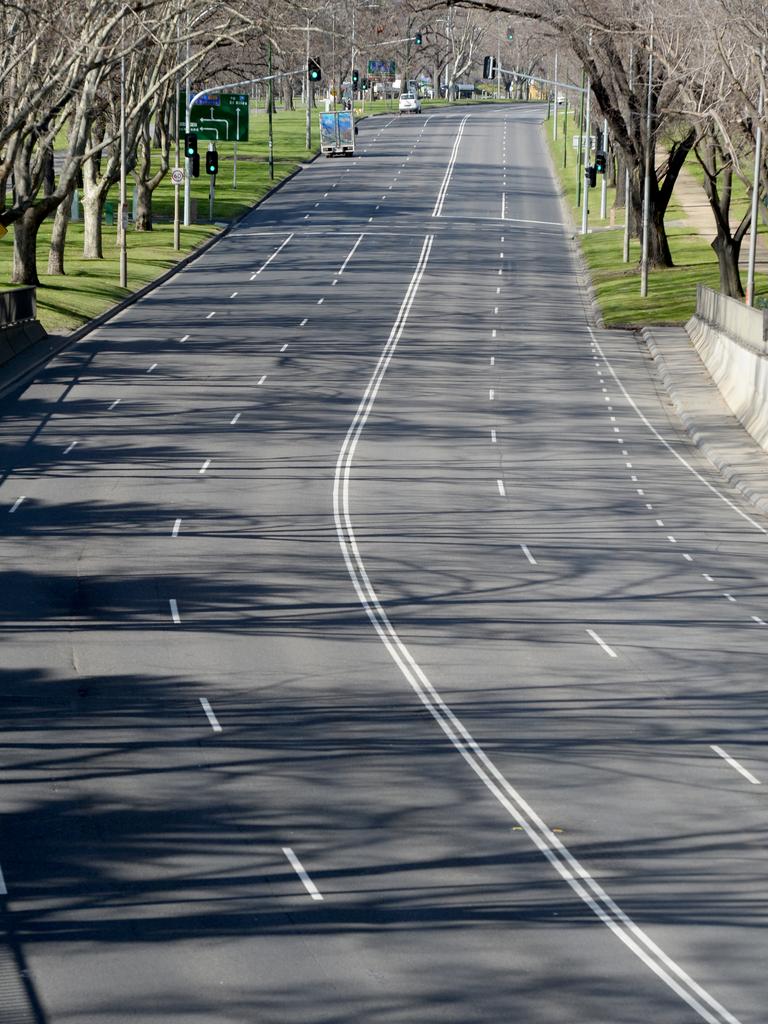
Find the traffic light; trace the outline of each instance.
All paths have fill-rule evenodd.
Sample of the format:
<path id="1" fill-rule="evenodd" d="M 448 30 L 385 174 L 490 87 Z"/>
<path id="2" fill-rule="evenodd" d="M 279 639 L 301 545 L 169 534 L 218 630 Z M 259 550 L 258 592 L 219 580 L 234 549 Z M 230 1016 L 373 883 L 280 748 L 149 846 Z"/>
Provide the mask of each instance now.
<path id="1" fill-rule="evenodd" d="M 308 61 L 308 76 L 310 82 L 317 82 L 321 80 L 321 68 L 319 62 L 315 59 L 310 58 Z"/>
<path id="2" fill-rule="evenodd" d="M 369 79 L 365 78 L 363 78 L 361 82 L 361 88 L 364 92 L 365 91 L 369 89 L 370 85 Z"/>
<path id="3" fill-rule="evenodd" d="M 218 153 L 215 149 L 211 149 L 206 152 L 206 173 L 210 175 L 216 175 L 218 172 Z"/>
<path id="4" fill-rule="evenodd" d="M 588 181 L 589 187 L 593 188 L 596 187 L 597 181 L 597 170 L 595 166 L 586 166 L 585 171 Z"/>
<path id="5" fill-rule="evenodd" d="M 192 159 L 198 151 L 197 136 L 195 133 L 185 133 L 185 157 Z"/>
<path id="6" fill-rule="evenodd" d="M 604 152 L 598 151 L 595 156 L 595 168 L 596 172 L 604 174 L 606 171 L 606 153 Z"/>
<path id="7" fill-rule="evenodd" d="M 359 82 L 359 72 L 356 68 L 352 70 L 351 78 L 352 86 L 357 89 Z"/>
<path id="8" fill-rule="evenodd" d="M 200 156 L 198 152 L 195 152 L 191 158 L 191 175 L 196 178 L 200 176 Z"/>
<path id="9" fill-rule="evenodd" d="M 414 41 L 415 45 L 420 46 L 422 45 L 423 39 L 422 33 L 419 31 L 417 31 L 414 36 Z"/>
<path id="10" fill-rule="evenodd" d="M 514 29 L 510 26 L 507 30 L 507 40 L 511 42 L 512 41 L 514 40 Z"/>
<path id="11" fill-rule="evenodd" d="M 483 79 L 494 79 L 496 75 L 496 59 L 491 56 L 487 56 L 484 58 L 483 71 Z"/>

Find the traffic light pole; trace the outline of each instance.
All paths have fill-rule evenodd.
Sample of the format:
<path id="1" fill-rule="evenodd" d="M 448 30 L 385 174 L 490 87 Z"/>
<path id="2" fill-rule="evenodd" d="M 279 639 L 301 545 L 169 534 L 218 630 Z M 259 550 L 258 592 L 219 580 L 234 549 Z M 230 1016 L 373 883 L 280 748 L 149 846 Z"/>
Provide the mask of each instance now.
<path id="1" fill-rule="evenodd" d="M 186 110 L 185 133 L 190 135 L 191 112 L 194 105 L 200 102 L 202 98 L 213 93 L 220 92 L 263 82 L 272 82 L 278 78 L 294 76 L 302 73 L 302 69 L 295 69 L 290 71 L 277 73 L 213 87 L 198 92 L 189 99 L 189 79 L 187 75 L 186 86 L 186 97 L 187 103 Z M 187 159 L 186 164 L 184 204 L 184 226 L 190 226 L 190 194 L 191 160 Z"/>

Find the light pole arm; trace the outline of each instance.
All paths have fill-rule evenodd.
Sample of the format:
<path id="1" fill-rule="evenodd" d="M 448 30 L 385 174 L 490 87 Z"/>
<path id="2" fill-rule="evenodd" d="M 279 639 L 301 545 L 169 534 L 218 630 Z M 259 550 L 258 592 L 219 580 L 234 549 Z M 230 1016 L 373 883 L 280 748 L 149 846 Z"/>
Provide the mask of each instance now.
<path id="1" fill-rule="evenodd" d="M 281 78 L 303 73 L 304 69 L 300 68 L 292 71 L 282 72 L 238 82 L 213 87 L 199 92 L 194 95 L 188 103 L 188 112 L 191 111 L 192 107 L 204 97 L 212 93 L 219 92 L 226 90 Z M 187 120 L 187 128 L 189 131 L 189 117 Z"/>

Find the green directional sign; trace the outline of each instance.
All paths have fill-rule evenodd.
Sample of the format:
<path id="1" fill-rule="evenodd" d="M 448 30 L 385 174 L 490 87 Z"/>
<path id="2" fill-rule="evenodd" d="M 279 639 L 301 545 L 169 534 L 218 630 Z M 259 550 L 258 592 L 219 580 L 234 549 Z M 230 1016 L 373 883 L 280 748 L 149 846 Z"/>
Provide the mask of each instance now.
<path id="1" fill-rule="evenodd" d="M 190 115 L 190 131 L 197 134 L 200 139 L 222 142 L 244 142 L 249 140 L 249 99 L 248 94 L 211 93 L 202 97 L 192 108 Z M 182 91 L 180 95 L 180 104 L 181 124 L 185 124 L 186 108 L 186 94 Z"/>

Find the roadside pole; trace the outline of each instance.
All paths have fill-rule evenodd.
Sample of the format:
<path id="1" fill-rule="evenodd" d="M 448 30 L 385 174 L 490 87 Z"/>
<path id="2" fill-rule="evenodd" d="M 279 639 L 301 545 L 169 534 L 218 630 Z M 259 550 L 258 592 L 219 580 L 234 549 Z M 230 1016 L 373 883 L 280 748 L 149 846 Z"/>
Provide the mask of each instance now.
<path id="1" fill-rule="evenodd" d="M 567 141 L 568 135 L 568 93 L 566 90 L 564 98 L 563 138 L 563 168 L 567 168 L 567 159 L 568 145 Z"/>
<path id="2" fill-rule="evenodd" d="M 209 174 L 209 219 L 210 223 L 214 223 L 215 184 L 216 174 Z M 211 152 L 214 148 L 214 143 L 209 141 L 208 151 Z"/>
<path id="3" fill-rule="evenodd" d="M 190 53 L 189 30 L 190 26 L 189 17 L 189 12 L 187 12 L 186 68 L 185 81 L 185 104 L 186 108 L 185 125 L 185 133 L 189 135 L 190 129 L 190 78 L 189 71 Z M 190 226 L 191 188 L 191 180 L 192 161 L 185 155 L 184 203 L 183 226 Z"/>
<path id="4" fill-rule="evenodd" d="M 608 147 L 608 135 L 607 118 L 603 119 L 603 132 L 602 137 L 603 151 L 606 157 L 606 169 L 602 176 L 601 191 L 601 203 L 600 214 L 601 220 L 607 219 L 607 169 Z"/>
<path id="5" fill-rule="evenodd" d="M 582 70 L 582 87 L 579 112 L 578 125 L 578 136 L 577 163 L 576 167 L 577 207 L 581 205 L 582 175 L 582 163 L 584 139 L 583 140 L 584 126 L 584 97 L 585 72 Z"/>
<path id="6" fill-rule="evenodd" d="M 558 89 L 555 85 L 553 128 L 553 140 L 557 142 L 558 136 L 558 120 L 557 116 L 558 96 Z M 558 80 L 558 52 L 556 49 L 554 60 L 554 78 L 555 84 Z"/>
<path id="7" fill-rule="evenodd" d="M 233 177 L 232 186 L 233 190 L 237 190 L 237 152 L 239 133 L 239 128 L 240 110 L 238 106 L 236 109 L 236 130 L 233 151 Z"/>
<path id="8" fill-rule="evenodd" d="M 127 288 L 127 216 L 126 193 L 126 175 L 127 171 L 126 162 L 126 128 L 125 105 L 125 58 L 124 53 L 121 59 L 120 105 L 120 202 L 119 229 L 119 275 L 120 287 Z"/>
<path id="9" fill-rule="evenodd" d="M 590 159 L 591 147 L 590 133 L 591 129 L 590 117 L 591 111 L 591 80 L 588 76 L 587 81 L 586 103 L 585 136 L 584 179 L 582 198 L 582 215 L 581 234 L 585 236 L 588 232 L 588 208 L 590 188 L 588 186 L 586 179 L 586 169 Z"/>
<path id="10" fill-rule="evenodd" d="M 747 287 L 746 292 L 746 303 L 749 307 L 754 305 L 756 251 L 758 228 L 758 203 L 760 183 L 760 170 L 762 162 L 762 118 L 764 106 L 764 80 L 763 75 L 765 67 L 765 44 L 763 44 L 761 55 L 761 75 L 755 143 L 755 155 L 753 179 L 753 188 L 751 200 L 751 216 Z"/>
<path id="11" fill-rule="evenodd" d="M 625 217 L 623 247 L 623 262 L 628 264 L 630 257 L 631 215 L 630 172 L 628 164 L 625 159 L 624 183 L 625 191 Z M 628 78 L 630 94 L 633 89 L 633 76 L 634 58 L 633 49 L 630 47 L 629 56 L 629 74 Z"/>
<path id="12" fill-rule="evenodd" d="M 180 128 L 180 75 L 177 70 L 176 79 L 175 126 L 175 168 L 179 168 L 180 148 L 179 132 Z M 174 251 L 180 251 L 180 205 L 179 184 L 175 182 L 174 189 Z M 179 39 L 180 25 L 177 19 L 177 49 L 176 62 L 178 67 L 179 59 Z"/>
<path id="13" fill-rule="evenodd" d="M 268 152 L 269 172 L 270 180 L 274 180 L 273 128 L 273 116 L 274 96 L 272 74 L 273 74 L 272 57 L 272 42 L 270 38 L 268 42 L 268 73 L 269 77 L 268 86 Z"/>
<path id="14" fill-rule="evenodd" d="M 650 187 L 652 144 L 652 94 L 654 34 L 652 20 L 648 66 L 648 79 L 646 115 L 646 145 L 643 213 L 642 245 L 641 260 L 641 283 L 640 292 L 642 298 L 648 296 L 649 253 Z"/>
<path id="15" fill-rule="evenodd" d="M 307 16 L 306 35 L 306 45 L 304 81 L 305 85 L 306 123 L 305 130 L 305 146 L 306 150 L 311 150 L 311 119 L 310 96 L 309 62 L 310 56 L 310 25 L 309 16 Z"/>

